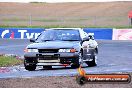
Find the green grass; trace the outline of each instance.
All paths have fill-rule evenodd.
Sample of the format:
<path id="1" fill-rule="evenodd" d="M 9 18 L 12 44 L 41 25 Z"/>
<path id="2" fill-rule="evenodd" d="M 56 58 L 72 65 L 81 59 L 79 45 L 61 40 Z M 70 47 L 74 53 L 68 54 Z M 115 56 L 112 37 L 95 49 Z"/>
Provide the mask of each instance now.
<path id="1" fill-rule="evenodd" d="M 33 19 L 32 21 L 45 22 L 60 22 L 60 20 L 50 19 Z"/>
<path id="2" fill-rule="evenodd" d="M 2 19 L 2 21 L 7 22 L 20 21 L 30 21 L 28 19 L 24 19 L 16 18 L 12 18 L 10 19 Z"/>
<path id="3" fill-rule="evenodd" d="M 15 21 L 21 22 L 23 21 L 27 22 L 31 21 L 29 19 L 19 18 L 12 18 L 8 19 L 3 19 L 0 21 L 7 22 L 17 22 Z M 32 19 L 32 21 L 43 22 L 60 22 L 60 20 L 50 19 Z"/>
<path id="4" fill-rule="evenodd" d="M 56 25 L 42 26 L 16 26 L 4 25 L 0 25 L 0 28 L 68 28 L 72 27 L 79 28 L 132 28 L 132 26 L 68 26 L 60 25 Z"/>
<path id="5" fill-rule="evenodd" d="M 35 4 L 40 3 L 44 4 L 43 3 L 45 4 L 47 2 L 38 2 L 32 1 L 34 2 L 29 2 Z"/>
<path id="6" fill-rule="evenodd" d="M 14 57 L 10 57 L 0 56 L 0 67 L 5 67 L 12 66 L 20 64 L 24 63 L 23 62 L 23 60 L 17 59 Z"/>

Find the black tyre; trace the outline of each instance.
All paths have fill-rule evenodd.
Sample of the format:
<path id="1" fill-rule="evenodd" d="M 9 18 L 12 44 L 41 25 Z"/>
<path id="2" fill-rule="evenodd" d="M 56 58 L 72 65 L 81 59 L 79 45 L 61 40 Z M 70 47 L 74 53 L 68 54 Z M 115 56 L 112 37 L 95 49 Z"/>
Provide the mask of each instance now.
<path id="1" fill-rule="evenodd" d="M 96 46 L 95 51 L 97 55 L 98 53 L 98 48 Z"/>
<path id="2" fill-rule="evenodd" d="M 71 65 L 71 68 L 79 68 L 80 66 L 80 64 L 79 63 L 75 63 Z"/>
<path id="3" fill-rule="evenodd" d="M 31 64 L 27 65 L 26 60 L 24 60 L 24 66 L 26 70 L 31 71 L 35 71 L 36 67 L 36 64 L 32 64 L 31 66 Z"/>
<path id="4" fill-rule="evenodd" d="M 95 56 L 96 57 L 94 54 L 93 56 L 90 57 L 94 60 L 90 61 L 86 61 L 86 64 L 90 67 L 97 66 L 96 60 Z"/>
<path id="5" fill-rule="evenodd" d="M 30 66 L 25 66 L 25 69 L 29 71 L 35 71 L 36 67 L 35 65 L 28 65 Z"/>
<path id="6" fill-rule="evenodd" d="M 52 69 L 52 66 L 43 66 L 43 69 Z"/>
<path id="7" fill-rule="evenodd" d="M 76 62 L 71 65 L 72 68 L 79 68 L 81 66 L 79 65 L 83 63 L 82 57 L 83 59 L 82 55 L 83 56 L 82 52 L 80 52 L 79 55 L 78 59 L 75 61 Z"/>

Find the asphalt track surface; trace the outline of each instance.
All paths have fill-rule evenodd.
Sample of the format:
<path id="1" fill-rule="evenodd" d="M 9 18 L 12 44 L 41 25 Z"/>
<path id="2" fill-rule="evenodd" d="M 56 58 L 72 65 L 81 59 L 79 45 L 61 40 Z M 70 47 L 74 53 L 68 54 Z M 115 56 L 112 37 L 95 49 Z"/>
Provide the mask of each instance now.
<path id="1" fill-rule="evenodd" d="M 104 40 L 100 40 L 98 41 L 99 47 L 98 61 L 98 65 L 95 67 L 89 67 L 85 64 L 83 64 L 83 69 L 88 73 L 109 73 L 132 72 L 132 41 L 118 41 Z M 71 69 L 69 65 L 69 67 L 54 66 L 53 69 L 44 69 L 40 66 L 41 67 L 37 67 L 36 71 L 28 71 L 24 69 L 23 65 L 19 65 L 19 66 L 8 67 L 0 68 L 0 78 L 14 78 L 16 77 L 21 78 L 25 77 L 23 78 L 42 76 L 42 77 L 47 76 L 71 76 L 79 74 L 77 69 Z M 24 55 L 23 49 L 30 43 L 29 40 L 21 40 L 17 39 L 13 40 L 7 39 L 0 39 L 0 53 L 16 54 L 22 56 Z"/>

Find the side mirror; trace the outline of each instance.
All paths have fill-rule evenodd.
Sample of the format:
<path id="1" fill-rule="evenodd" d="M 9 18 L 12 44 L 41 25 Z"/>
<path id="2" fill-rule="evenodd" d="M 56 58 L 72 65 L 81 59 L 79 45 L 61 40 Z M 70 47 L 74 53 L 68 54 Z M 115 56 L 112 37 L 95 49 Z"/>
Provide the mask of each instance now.
<path id="1" fill-rule="evenodd" d="M 37 40 L 33 38 L 32 39 L 31 37 L 30 42 L 35 42 Z"/>

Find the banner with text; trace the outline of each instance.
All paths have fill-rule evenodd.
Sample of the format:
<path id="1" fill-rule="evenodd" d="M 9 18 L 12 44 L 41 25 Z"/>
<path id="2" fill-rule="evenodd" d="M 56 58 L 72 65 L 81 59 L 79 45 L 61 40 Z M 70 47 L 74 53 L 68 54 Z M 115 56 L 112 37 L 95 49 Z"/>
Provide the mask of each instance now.
<path id="1" fill-rule="evenodd" d="M 10 39 L 19 38 L 24 39 L 37 38 L 38 34 L 39 36 L 41 32 L 44 31 L 44 28 L 0 28 L 0 36 L 1 34 L 0 38 L 12 38 Z"/>
<path id="2" fill-rule="evenodd" d="M 41 32 L 45 30 L 45 28 L 0 28 L 0 38 L 8 38 L 12 39 L 17 38 L 24 39 L 37 38 L 37 37 Z M 112 32 L 113 34 L 112 28 L 83 28 L 85 32 L 88 32 L 86 33 L 94 35 L 95 39 L 111 40 L 112 40 Z"/>
<path id="3" fill-rule="evenodd" d="M 113 38 L 111 39 L 116 40 L 132 40 L 132 29 L 113 29 Z"/>

